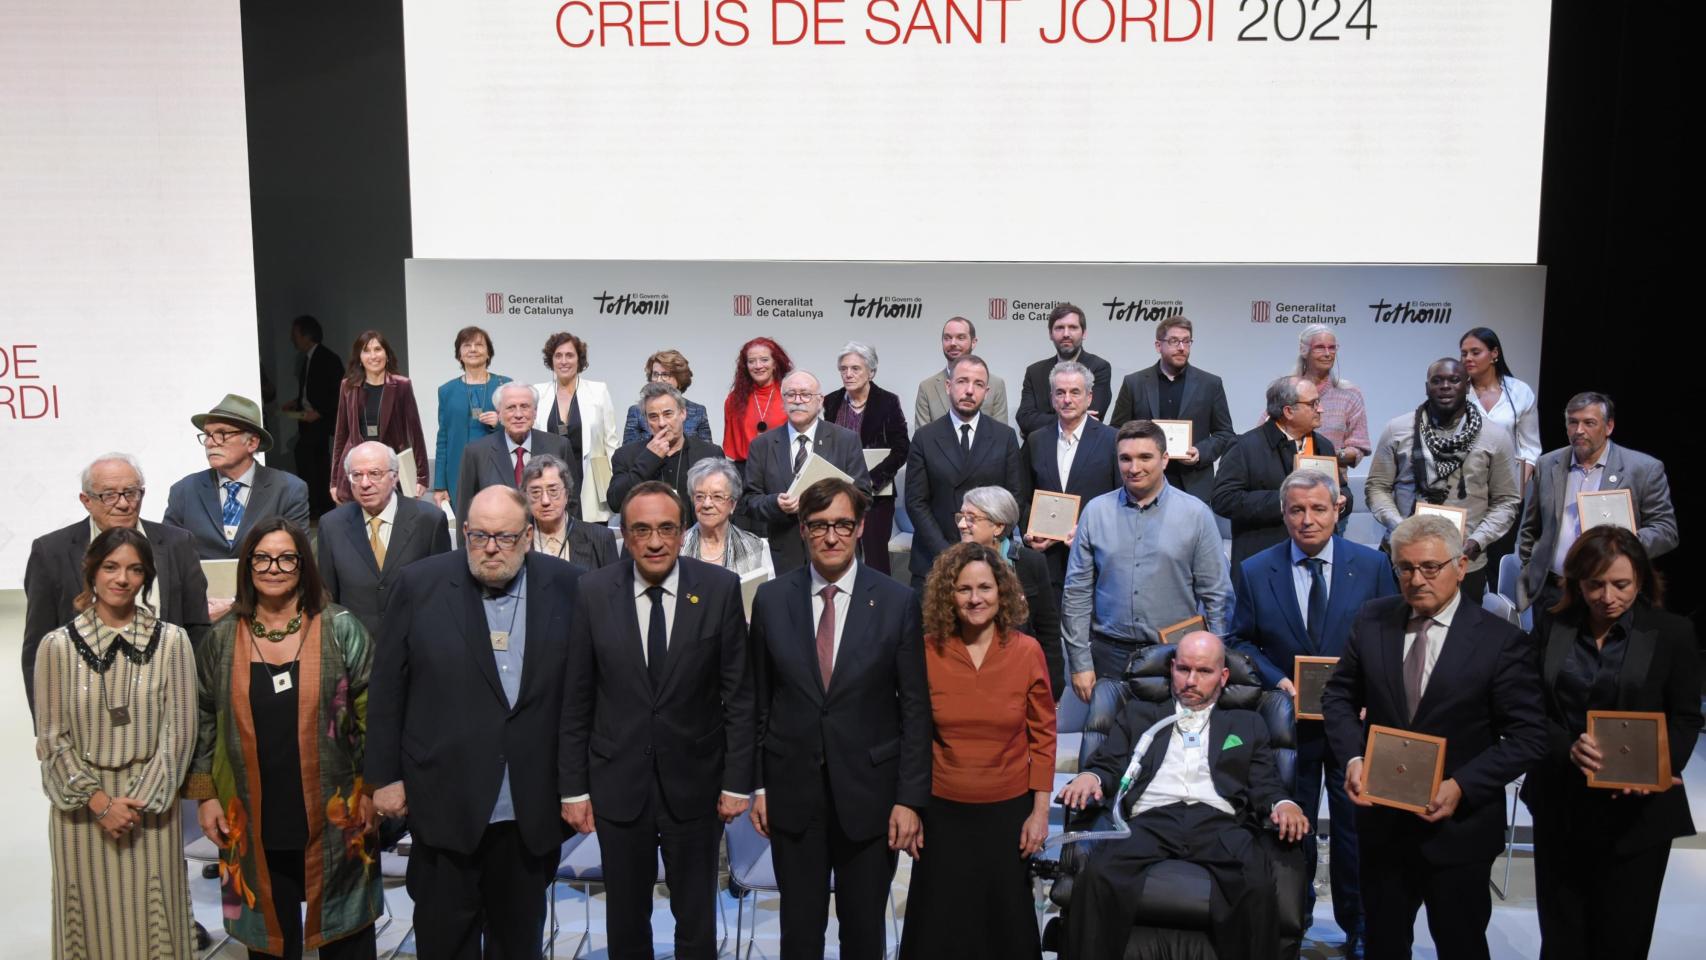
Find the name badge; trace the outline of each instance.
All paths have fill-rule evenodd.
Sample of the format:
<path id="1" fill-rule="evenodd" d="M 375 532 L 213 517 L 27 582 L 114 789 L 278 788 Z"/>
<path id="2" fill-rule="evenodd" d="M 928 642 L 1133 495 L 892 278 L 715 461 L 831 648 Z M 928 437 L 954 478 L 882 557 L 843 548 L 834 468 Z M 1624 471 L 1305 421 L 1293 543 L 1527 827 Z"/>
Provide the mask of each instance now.
<path id="1" fill-rule="evenodd" d="M 508 651 L 509 647 L 509 631 L 490 631 L 490 638 L 492 650 L 501 652 Z"/>
<path id="2" fill-rule="evenodd" d="M 272 685 L 275 693 L 282 693 L 290 690 L 293 686 L 292 678 L 288 672 L 272 676 Z"/>
<path id="3" fill-rule="evenodd" d="M 365 435 L 370 438 L 376 438 L 379 433 L 377 425 L 367 425 L 365 428 Z"/>
<path id="4" fill-rule="evenodd" d="M 224 539 L 229 543 L 235 541 L 239 527 L 235 525 L 226 525 L 222 527 Z"/>

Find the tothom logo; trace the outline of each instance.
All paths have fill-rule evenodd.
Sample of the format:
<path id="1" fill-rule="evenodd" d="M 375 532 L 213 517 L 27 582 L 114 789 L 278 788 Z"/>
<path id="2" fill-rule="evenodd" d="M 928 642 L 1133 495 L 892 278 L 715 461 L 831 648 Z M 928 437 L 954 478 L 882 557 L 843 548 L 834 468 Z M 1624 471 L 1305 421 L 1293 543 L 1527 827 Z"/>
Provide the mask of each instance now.
<path id="1" fill-rule="evenodd" d="M 752 299 L 750 295 L 742 294 L 733 295 L 733 315 L 739 317 L 746 317 L 751 315 L 752 307 Z"/>
<path id="2" fill-rule="evenodd" d="M 1272 308 L 1272 302 L 1268 300 L 1256 300 L 1251 302 L 1251 323 L 1270 323 Z"/>
<path id="3" fill-rule="evenodd" d="M 486 294 L 486 312 L 489 314 L 501 314 L 504 310 L 504 297 L 502 293 L 495 292 Z"/>
<path id="4" fill-rule="evenodd" d="M 1138 322 L 1159 322 L 1183 314 L 1183 303 L 1179 300 L 1133 299 L 1128 301 L 1116 297 L 1100 304 L 1108 309 L 1107 321 Z"/>
<path id="5" fill-rule="evenodd" d="M 880 296 L 868 298 L 856 294 L 842 301 L 849 305 L 849 317 L 871 319 L 917 319 L 922 316 L 923 308 L 922 299 L 917 297 L 900 297 Z"/>
<path id="6" fill-rule="evenodd" d="M 1007 298 L 990 298 L 988 302 L 988 320 L 997 321 L 1007 319 L 1009 303 Z"/>
<path id="7" fill-rule="evenodd" d="M 1452 304 L 1447 301 L 1434 302 L 1414 300 L 1389 303 L 1382 297 L 1378 302 L 1367 305 L 1374 313 L 1373 319 L 1376 324 L 1448 324 L 1452 315 Z"/>
<path id="8" fill-rule="evenodd" d="M 598 305 L 598 314 L 620 316 L 667 316 L 671 308 L 668 294 L 626 293 L 611 295 L 606 290 L 593 298 Z"/>

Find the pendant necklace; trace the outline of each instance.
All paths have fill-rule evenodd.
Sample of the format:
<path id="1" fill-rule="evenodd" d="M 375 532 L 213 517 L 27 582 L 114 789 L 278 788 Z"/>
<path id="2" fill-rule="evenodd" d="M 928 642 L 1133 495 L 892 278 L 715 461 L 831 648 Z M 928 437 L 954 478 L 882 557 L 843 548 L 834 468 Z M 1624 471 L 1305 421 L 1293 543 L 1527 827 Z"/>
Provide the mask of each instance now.
<path id="1" fill-rule="evenodd" d="M 775 398 L 774 393 L 770 398 L 770 403 L 762 403 L 759 396 L 764 390 L 769 389 L 772 385 L 768 384 L 753 393 L 753 401 L 759 412 L 759 419 L 756 425 L 756 432 L 761 433 L 766 432 L 769 427 L 767 420 L 768 410 L 773 403 Z"/>

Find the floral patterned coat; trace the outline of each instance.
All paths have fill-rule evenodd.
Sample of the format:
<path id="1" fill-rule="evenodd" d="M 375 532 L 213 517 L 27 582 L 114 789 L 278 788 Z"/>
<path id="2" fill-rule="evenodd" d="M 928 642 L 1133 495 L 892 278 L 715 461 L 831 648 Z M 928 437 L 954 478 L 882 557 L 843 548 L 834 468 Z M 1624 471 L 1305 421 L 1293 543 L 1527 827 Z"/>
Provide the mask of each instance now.
<path id="1" fill-rule="evenodd" d="M 362 781 L 368 683 L 372 664 L 372 639 L 354 615 L 340 606 L 331 605 L 306 622 L 299 671 L 299 744 L 310 840 L 307 850 L 305 948 L 314 949 L 367 927 L 381 912 L 382 892 L 376 834 L 364 831 L 359 811 L 371 794 Z M 185 793 L 192 800 L 219 799 L 231 830 L 220 863 L 225 926 L 230 935 L 252 949 L 275 955 L 284 951 L 265 855 L 258 838 L 260 777 L 250 703 L 250 659 L 246 624 L 230 614 L 220 620 L 196 651 L 199 711 L 197 744 Z"/>

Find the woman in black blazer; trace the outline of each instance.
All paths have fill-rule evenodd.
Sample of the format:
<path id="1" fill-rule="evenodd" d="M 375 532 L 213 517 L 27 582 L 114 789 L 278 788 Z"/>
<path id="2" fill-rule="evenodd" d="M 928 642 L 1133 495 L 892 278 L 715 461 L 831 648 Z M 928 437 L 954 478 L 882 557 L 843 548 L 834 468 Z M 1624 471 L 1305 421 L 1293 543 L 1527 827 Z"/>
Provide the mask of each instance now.
<path id="1" fill-rule="evenodd" d="M 1020 515 L 1017 501 L 1011 492 L 1002 487 L 984 486 L 966 491 L 955 519 L 961 542 L 975 542 L 991 548 L 1008 561 L 1017 577 L 1029 608 L 1029 618 L 1013 628 L 1035 638 L 1042 647 L 1049 675 L 1051 691 L 1056 702 L 1060 699 L 1065 683 L 1065 663 L 1060 634 L 1060 604 L 1046 559 L 1041 552 L 1024 545 L 1016 533 Z"/>
<path id="2" fill-rule="evenodd" d="M 1571 548 L 1564 562 L 1564 596 L 1535 636 L 1550 731 L 1547 755 L 1525 781 L 1522 793 L 1533 814 L 1537 895 L 1543 958 L 1646 958 L 1672 840 L 1696 833 L 1680 776 L 1702 727 L 1699 664 L 1689 623 L 1656 607 L 1661 590 L 1644 547 L 1632 532 L 1603 525 L 1585 532 Z M 1599 746 L 1585 731 L 1588 710 L 1660 712 L 1667 715 L 1672 784 L 1669 790 L 1653 793 L 1589 788 L 1585 776 L 1599 767 Z"/>
<path id="3" fill-rule="evenodd" d="M 909 445 L 906 420 L 898 396 L 875 385 L 872 381 L 877 368 L 877 355 L 872 347 L 852 340 L 844 346 L 838 358 L 838 369 L 844 387 L 824 396 L 823 417 L 827 421 L 854 431 L 859 435 L 863 449 L 888 449 L 888 455 L 869 469 L 874 498 L 865 518 L 861 542 L 863 562 L 883 574 L 890 573 L 889 540 L 892 535 L 895 505 L 894 477 L 906 461 Z"/>

